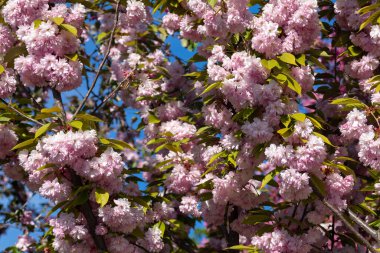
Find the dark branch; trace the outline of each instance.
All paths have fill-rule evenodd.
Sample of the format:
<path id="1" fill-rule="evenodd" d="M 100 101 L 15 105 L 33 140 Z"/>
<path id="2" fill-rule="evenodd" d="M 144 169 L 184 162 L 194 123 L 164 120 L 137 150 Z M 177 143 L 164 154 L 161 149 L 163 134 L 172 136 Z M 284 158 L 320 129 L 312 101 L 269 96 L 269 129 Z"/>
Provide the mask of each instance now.
<path id="1" fill-rule="evenodd" d="M 114 24 L 110 37 L 106 53 L 104 57 L 97 70 L 96 76 L 95 77 L 90 88 L 87 93 L 83 100 L 81 102 L 79 106 L 73 116 L 73 119 L 75 119 L 76 115 L 81 111 L 83 107 L 93 90 L 94 89 L 98 79 L 99 79 L 100 73 L 109 56 L 113 40 L 117 27 L 119 20 L 119 14 L 120 0 L 118 0 L 116 6 Z"/>

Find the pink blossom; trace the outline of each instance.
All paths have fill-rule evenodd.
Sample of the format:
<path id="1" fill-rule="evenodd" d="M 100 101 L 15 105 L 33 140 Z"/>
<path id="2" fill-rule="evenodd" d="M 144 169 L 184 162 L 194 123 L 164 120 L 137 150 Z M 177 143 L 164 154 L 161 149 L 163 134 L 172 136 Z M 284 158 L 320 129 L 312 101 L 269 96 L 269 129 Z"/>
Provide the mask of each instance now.
<path id="1" fill-rule="evenodd" d="M 15 41 L 11 33 L 10 29 L 6 26 L 4 25 L 0 25 L 0 54 L 5 54 L 13 45 Z"/>
<path id="2" fill-rule="evenodd" d="M 22 251 L 27 251 L 32 250 L 32 246 L 35 242 L 35 240 L 31 237 L 27 235 L 24 235 L 19 237 L 17 242 L 15 246 L 17 248 Z"/>
<path id="3" fill-rule="evenodd" d="M 372 126 L 367 125 L 367 118 L 364 112 L 358 110 L 358 109 L 354 108 L 353 110 L 348 113 L 345 123 L 340 126 L 339 128 L 342 134 L 346 139 L 350 140 L 355 139 L 359 139 L 362 133 L 369 132 L 372 128 Z"/>
<path id="4" fill-rule="evenodd" d="M 35 20 L 41 17 L 43 13 L 47 11 L 49 7 L 48 4 L 48 0 L 11 0 L 6 2 L 8 3 L 3 7 L 2 12 L 5 21 L 9 24 L 14 28 L 23 25 L 29 25 Z"/>
<path id="5" fill-rule="evenodd" d="M 162 22 L 163 20 L 163 27 L 167 30 L 169 34 L 173 34 L 174 32 L 180 28 L 181 17 L 175 14 L 169 13 L 168 14 L 164 16 Z"/>
<path id="6" fill-rule="evenodd" d="M 62 201 L 67 200 L 71 192 L 71 188 L 70 184 L 66 181 L 59 182 L 57 178 L 56 178 L 52 181 L 47 180 L 43 183 L 39 190 L 39 192 L 42 196 L 47 198 L 57 203 Z"/>
<path id="7" fill-rule="evenodd" d="M 359 79 L 365 79 L 369 78 L 373 75 L 373 71 L 379 66 L 379 62 L 374 56 L 370 55 L 364 55 L 360 61 L 355 60 L 350 63 L 350 65 L 348 65 L 346 70 L 348 74 L 349 75 L 354 78 Z"/>
<path id="8" fill-rule="evenodd" d="M 263 143 L 268 141 L 272 138 L 273 134 L 273 128 L 266 122 L 256 117 L 252 123 L 245 123 L 242 127 L 242 131 L 257 144 Z"/>
<path id="9" fill-rule="evenodd" d="M 168 132 L 170 137 L 171 135 L 173 139 L 177 141 L 180 140 L 193 137 L 196 132 L 196 127 L 193 125 L 177 120 L 170 120 L 172 121 L 165 122 L 161 124 L 160 128 L 160 132 L 164 134 Z"/>
<path id="10" fill-rule="evenodd" d="M 115 206 L 107 205 L 99 210 L 99 216 L 104 223 L 113 231 L 117 232 L 128 233 L 132 232 L 137 226 L 143 225 L 144 219 L 144 213 L 141 206 L 132 207 L 130 202 L 126 199 L 114 199 Z"/>
<path id="11" fill-rule="evenodd" d="M 43 138 L 38 144 L 36 148 L 37 151 L 41 152 L 44 156 L 48 157 L 50 162 L 60 164 L 70 164 L 74 162 L 79 158 L 89 158 L 95 155 L 97 149 L 96 145 L 98 141 L 95 130 L 89 130 L 91 131 L 75 132 L 70 131 L 66 133 L 60 132 L 54 135 Z"/>
<path id="12" fill-rule="evenodd" d="M 380 155 L 380 139 L 375 138 L 375 134 L 373 131 L 369 131 L 364 133 L 360 136 L 358 149 L 359 147 L 359 151 L 358 153 L 359 159 L 365 166 L 369 166 L 373 169 L 380 170 L 380 163 L 379 159 Z"/>
<path id="13" fill-rule="evenodd" d="M 280 179 L 281 181 L 279 191 L 280 195 L 287 201 L 299 201 L 308 198 L 312 191 L 311 187 L 309 185 L 309 176 L 305 173 L 300 173 L 293 169 L 288 169 L 280 173 Z"/>
<path id="14" fill-rule="evenodd" d="M 145 233 L 144 240 L 139 240 L 138 243 L 140 244 L 146 249 L 150 252 L 155 253 L 162 252 L 160 251 L 164 248 L 164 244 L 162 240 L 162 235 L 163 237 L 161 230 L 157 227 L 152 227 L 154 228 L 149 228 L 147 232 Z"/>
<path id="15" fill-rule="evenodd" d="M 186 169 L 183 165 L 177 164 L 179 165 L 175 165 L 172 171 L 168 177 L 165 181 L 165 185 L 170 192 L 179 193 L 177 194 L 185 193 L 191 190 L 192 187 L 197 183 L 198 183 L 201 177 L 201 173 L 196 167 L 188 169 Z"/>
<path id="16" fill-rule="evenodd" d="M 11 149 L 17 144 L 18 138 L 16 134 L 11 128 L 11 126 L 3 124 L 0 124 L 0 159 L 5 159 L 7 155 L 8 155 L 11 153 Z"/>
<path id="17" fill-rule="evenodd" d="M 199 209 L 198 208 L 198 199 L 194 196 L 184 196 L 183 198 L 182 196 L 181 205 L 180 203 L 179 209 L 182 213 L 187 215 L 191 215 L 195 217 L 200 217 L 201 215 L 201 213 Z"/>

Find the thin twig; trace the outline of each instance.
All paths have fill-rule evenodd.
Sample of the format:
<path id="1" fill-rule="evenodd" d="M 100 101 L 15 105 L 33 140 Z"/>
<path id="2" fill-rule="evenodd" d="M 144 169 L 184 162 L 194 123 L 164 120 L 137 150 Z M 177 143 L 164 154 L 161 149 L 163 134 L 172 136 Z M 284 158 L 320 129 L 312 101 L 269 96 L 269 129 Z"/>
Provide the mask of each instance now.
<path id="1" fill-rule="evenodd" d="M 66 112 L 63 103 L 61 93 L 53 88 L 52 90 L 53 96 L 56 101 L 57 104 L 61 111 L 61 118 L 62 126 L 66 126 Z"/>
<path id="2" fill-rule="evenodd" d="M 81 102 L 79 106 L 73 116 L 73 119 L 75 119 L 76 115 L 81 111 L 84 105 L 89 97 L 95 86 L 100 75 L 100 73 L 109 56 L 113 40 L 117 27 L 119 20 L 119 14 L 120 0 L 117 1 L 116 10 L 114 24 L 110 37 L 109 42 L 106 53 L 104 57 L 97 70 L 96 76 L 95 77 L 90 88 L 87 93 L 83 100 Z"/>
<path id="3" fill-rule="evenodd" d="M 104 105 L 110 99 L 116 95 L 118 91 L 122 88 L 125 83 L 129 78 L 129 76 L 127 76 L 124 80 L 120 82 L 116 88 L 108 95 L 107 95 L 101 103 L 97 106 L 96 107 L 93 111 L 93 113 L 94 113 Z M 130 83 L 128 82 L 127 86 L 124 88 L 128 88 Z"/>
<path id="4" fill-rule="evenodd" d="M 335 217 L 333 214 L 332 219 L 332 226 L 331 241 L 331 252 L 335 251 L 334 250 L 335 238 Z"/>
<path id="5" fill-rule="evenodd" d="M 22 112 L 15 108 L 7 102 L 4 99 L 0 98 L 0 101 L 4 103 L 4 104 L 8 106 L 7 107 L 18 114 L 24 118 L 37 124 L 41 126 L 45 125 L 44 124 L 28 116 Z"/>
<path id="6" fill-rule="evenodd" d="M 143 250 L 148 253 L 150 252 L 142 246 L 137 244 L 138 243 L 135 243 L 131 241 L 129 243 Z M 126 239 L 128 239 L 127 237 Z"/>

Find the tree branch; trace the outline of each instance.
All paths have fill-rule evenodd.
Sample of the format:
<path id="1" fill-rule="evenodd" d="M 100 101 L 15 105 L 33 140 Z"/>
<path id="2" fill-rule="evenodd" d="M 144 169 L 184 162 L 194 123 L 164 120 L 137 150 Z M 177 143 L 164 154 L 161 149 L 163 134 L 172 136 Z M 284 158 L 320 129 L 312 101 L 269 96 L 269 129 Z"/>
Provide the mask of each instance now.
<path id="1" fill-rule="evenodd" d="M 128 75 L 124 80 L 120 82 L 116 88 L 108 95 L 107 95 L 101 103 L 97 106 L 96 107 L 93 111 L 94 114 L 98 109 L 99 109 L 106 103 L 107 103 L 109 99 L 110 99 L 117 94 L 117 93 L 123 86 L 130 77 L 130 75 Z M 130 83 L 128 81 L 128 85 L 127 83 L 126 88 L 128 88 Z"/>
<path id="2" fill-rule="evenodd" d="M 365 231 L 374 239 L 379 242 L 379 239 L 377 235 L 377 231 L 376 231 L 373 229 L 356 215 L 354 212 L 349 209 L 347 211 L 350 218 Z"/>
<path id="3" fill-rule="evenodd" d="M 56 90 L 53 88 L 52 90 L 53 96 L 57 103 L 59 108 L 60 108 L 61 112 L 61 121 L 63 126 L 66 126 L 66 112 L 63 105 L 61 93 Z"/>
<path id="4" fill-rule="evenodd" d="M 332 205 L 327 201 L 325 199 L 318 191 L 316 188 L 314 191 L 320 199 L 324 205 L 330 209 L 336 217 L 340 219 L 344 224 L 355 236 L 361 243 L 367 247 L 370 252 L 374 253 L 378 253 L 378 251 L 371 245 L 369 241 L 360 234 L 351 224 L 349 220 L 345 218 L 342 212 L 341 212 Z"/>
<path id="5" fill-rule="evenodd" d="M 0 98 L 0 101 L 4 103 L 4 104 L 8 106 L 7 107 L 19 115 L 28 120 L 35 123 L 36 124 L 40 126 L 43 126 L 44 124 L 28 116 L 22 112 L 15 108 L 7 102 L 4 99 Z"/>
<path id="6" fill-rule="evenodd" d="M 96 234 L 96 229 L 97 221 L 95 215 L 93 214 L 91 206 L 89 201 L 88 199 L 85 203 L 80 206 L 79 207 L 80 212 L 83 214 L 87 222 L 87 226 L 97 248 L 102 252 L 108 252 L 104 239 L 102 236 Z M 81 178 L 73 171 L 71 169 L 71 176 L 73 180 L 74 185 L 79 187 L 83 185 Z"/>
<path id="7" fill-rule="evenodd" d="M 75 112 L 73 116 L 73 119 L 75 119 L 76 115 L 81 111 L 83 107 L 90 95 L 93 90 L 94 89 L 98 79 L 99 79 L 100 73 L 109 56 L 113 40 L 116 30 L 119 20 L 119 14 L 120 0 L 117 1 L 116 9 L 114 24 L 110 37 L 106 53 L 104 57 L 97 70 L 97 72 L 91 86 L 86 95 Z"/>

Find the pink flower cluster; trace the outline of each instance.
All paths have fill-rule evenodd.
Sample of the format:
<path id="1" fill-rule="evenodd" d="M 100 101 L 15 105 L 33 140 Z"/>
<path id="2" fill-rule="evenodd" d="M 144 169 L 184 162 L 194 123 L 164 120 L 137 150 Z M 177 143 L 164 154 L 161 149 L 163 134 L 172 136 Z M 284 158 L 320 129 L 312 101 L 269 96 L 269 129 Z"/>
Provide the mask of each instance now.
<path id="1" fill-rule="evenodd" d="M 277 229 L 271 233 L 266 233 L 259 237 L 260 236 L 253 237 L 251 243 L 261 249 L 266 253 L 297 253 L 302 252 L 306 253 L 310 252 L 312 248 L 310 244 L 317 242 L 322 238 L 322 233 L 318 230 L 309 230 L 307 234 L 301 235 L 290 235 L 286 230 L 282 229 Z"/>
<path id="2" fill-rule="evenodd" d="M 0 124 L 0 159 L 4 159 L 13 152 L 10 150 L 17 144 L 18 138 L 16 134 L 12 129 L 12 125 Z"/>
<path id="3" fill-rule="evenodd" d="M 111 230 L 115 232 L 130 233 L 138 226 L 144 226 L 144 214 L 143 210 L 141 206 L 132 207 L 130 202 L 126 199 L 114 199 L 115 206 L 107 205 L 99 210 L 99 216 L 104 224 L 106 224 Z"/>
<path id="4" fill-rule="evenodd" d="M 0 55 L 4 54 L 14 45 L 15 41 L 12 35 L 11 31 L 8 27 L 4 25 L 0 25 Z"/>
<path id="5" fill-rule="evenodd" d="M 48 0 L 38 0 L 28 1 L 12 0 L 7 2 L 2 11 L 6 22 L 10 24 L 16 32 L 18 39 L 25 43 L 29 56 L 21 56 L 15 60 L 15 69 L 20 75 L 21 81 L 27 86 L 50 86 L 59 91 L 65 91 L 73 89 L 79 86 L 81 82 L 82 63 L 77 60 L 70 60 L 67 56 L 75 54 L 79 48 L 80 42 L 76 36 L 54 22 L 54 18 L 63 18 L 64 25 L 71 25 L 71 31 L 75 30 L 80 34 L 86 10 L 82 5 L 76 4 L 69 7 L 64 3 L 57 3 L 53 6 L 49 6 Z"/>
<path id="6" fill-rule="evenodd" d="M 242 32 L 250 25 L 253 15 L 248 8 L 248 0 L 239 0 L 227 1 L 224 7 L 221 2 L 217 2 L 213 8 L 206 0 L 191 0 L 186 3 L 185 7 L 195 15 L 186 15 L 182 17 L 172 13 L 167 14 L 163 19 L 163 25 L 171 35 L 175 30 L 180 30 L 180 33 L 184 38 L 196 41 L 200 41 L 204 38 L 211 37 L 219 37 L 224 38 L 231 34 Z M 196 23 L 197 19 L 203 20 L 202 24 Z M 206 43 L 208 43 L 206 38 Z"/>
<path id="7" fill-rule="evenodd" d="M 317 9 L 318 8 L 317 1 L 313 0 L 302 1 L 284 0 L 272 0 L 263 7 L 263 11 L 260 17 L 254 18 L 253 23 L 253 28 L 254 32 L 252 42 L 252 48 L 258 52 L 264 54 L 268 58 L 278 55 L 285 52 L 301 53 L 310 48 L 318 37 L 320 32 L 319 19 Z"/>
<path id="8" fill-rule="evenodd" d="M 16 72 L 12 69 L 7 68 L 4 72 L 0 74 L 0 98 L 6 98 L 12 96 L 15 91 L 16 91 L 17 85 L 17 81 L 15 73 Z"/>

